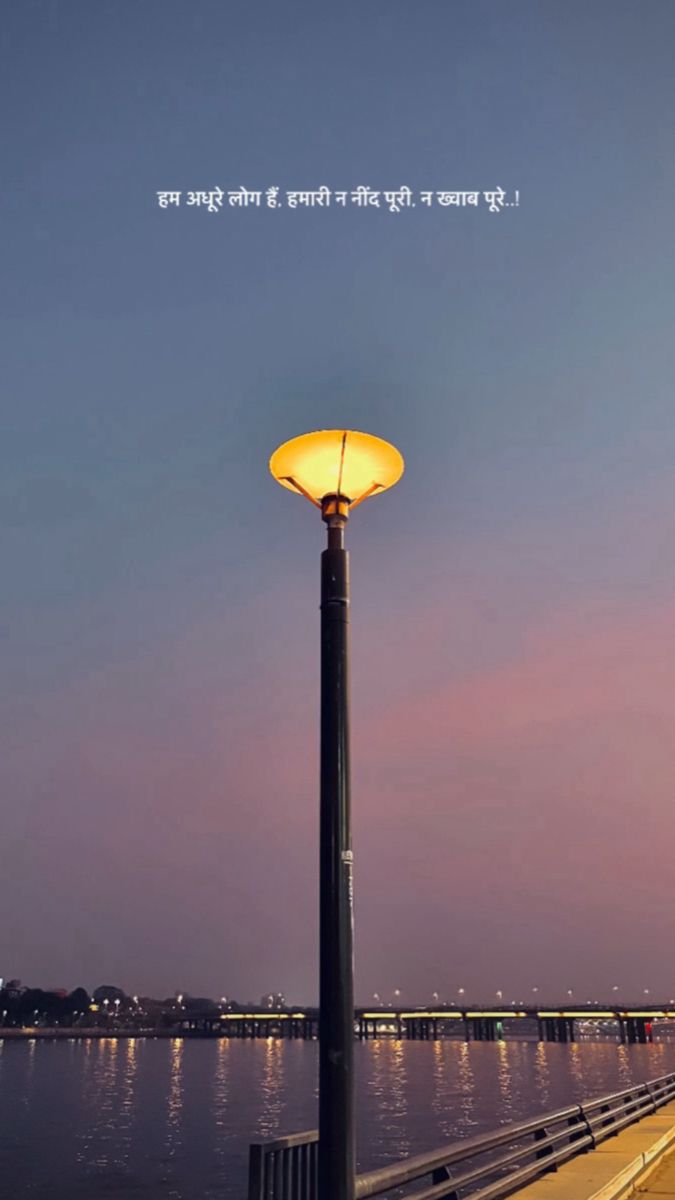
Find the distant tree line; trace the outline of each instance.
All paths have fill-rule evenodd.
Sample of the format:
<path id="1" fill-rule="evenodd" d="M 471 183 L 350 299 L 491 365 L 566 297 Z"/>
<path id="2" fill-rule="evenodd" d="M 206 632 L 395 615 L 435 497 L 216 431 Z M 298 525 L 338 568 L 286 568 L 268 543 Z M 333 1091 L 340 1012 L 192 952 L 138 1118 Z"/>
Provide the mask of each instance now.
<path id="1" fill-rule="evenodd" d="M 110 1028 L 143 1028 L 175 1025 L 181 1017 L 194 1013 L 217 1013 L 223 1011 L 252 1011 L 257 1007 L 252 1000 L 243 1003 L 223 997 L 219 1003 L 207 997 L 194 997 L 180 993 L 170 998 L 160 1000 L 149 997 L 128 996 L 121 988 L 106 984 L 96 987 L 91 995 L 81 986 L 67 993 L 63 990 L 47 990 L 22 986 L 20 980 L 11 980 L 0 989 L 0 1027 L 67 1027 L 84 1026 Z M 270 1008 L 273 1004 L 282 1009 L 285 1003 L 283 995 L 271 993 L 263 997 L 262 1008 Z"/>
<path id="2" fill-rule="evenodd" d="M 58 1025 L 72 1025 L 80 1018 L 85 1017 L 89 1010 L 90 1000 L 89 994 L 84 988 L 80 987 L 65 995 L 59 992 L 44 991 L 38 988 L 24 988 L 19 991 L 5 987 L 0 990 L 0 1019 L 3 1026 L 20 1026 L 31 1025 L 37 1022 Z"/>

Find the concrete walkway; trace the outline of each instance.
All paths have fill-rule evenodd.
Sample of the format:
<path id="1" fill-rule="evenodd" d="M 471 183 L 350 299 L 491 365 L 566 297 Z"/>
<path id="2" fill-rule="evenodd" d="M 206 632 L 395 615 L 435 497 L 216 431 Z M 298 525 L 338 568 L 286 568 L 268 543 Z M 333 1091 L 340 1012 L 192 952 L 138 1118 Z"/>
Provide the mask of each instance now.
<path id="1" fill-rule="evenodd" d="M 669 1155 L 638 1191 L 639 1196 L 659 1197 L 663 1200 L 670 1198 L 675 1199 L 675 1155 Z"/>
<path id="2" fill-rule="evenodd" d="M 513 1200 L 623 1200 L 631 1196 L 675 1199 L 675 1155 L 666 1158 L 670 1151 L 675 1151 L 675 1102 L 661 1107 L 656 1114 L 645 1118 L 613 1137 L 608 1138 L 595 1149 L 579 1155 L 553 1172 L 514 1194 Z"/>

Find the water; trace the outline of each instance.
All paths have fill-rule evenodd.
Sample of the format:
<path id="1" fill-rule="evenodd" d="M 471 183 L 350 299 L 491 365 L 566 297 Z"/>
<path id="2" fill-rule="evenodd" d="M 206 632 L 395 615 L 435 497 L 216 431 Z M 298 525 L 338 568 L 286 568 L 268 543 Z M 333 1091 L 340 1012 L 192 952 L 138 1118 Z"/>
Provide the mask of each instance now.
<path id="1" fill-rule="evenodd" d="M 269 1041 L 107 1039 L 99 1041 L 0 1041 L 0 1196 L 27 1200 L 245 1200 L 248 1141 L 315 1127 L 317 1043 Z M 355 1044 L 359 1169 L 367 1169 L 541 1112 L 675 1070 L 675 1042 L 642 1046 L 621 1046 L 611 1042 L 562 1045 L 529 1043 L 398 1042 L 383 1040 Z"/>

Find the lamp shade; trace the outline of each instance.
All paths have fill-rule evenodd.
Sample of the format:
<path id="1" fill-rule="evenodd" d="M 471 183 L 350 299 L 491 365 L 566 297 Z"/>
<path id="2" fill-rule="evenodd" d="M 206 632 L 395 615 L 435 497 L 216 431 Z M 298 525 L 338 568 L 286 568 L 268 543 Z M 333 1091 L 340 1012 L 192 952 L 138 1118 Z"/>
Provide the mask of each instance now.
<path id="1" fill-rule="evenodd" d="M 322 430 L 301 435 L 281 445 L 272 455 L 269 466 L 273 477 L 283 486 L 305 496 L 319 505 L 325 496 L 336 495 L 343 497 L 352 505 L 369 496 L 392 487 L 400 478 L 404 469 L 404 462 L 401 454 L 392 444 L 372 435 L 352 430 Z"/>

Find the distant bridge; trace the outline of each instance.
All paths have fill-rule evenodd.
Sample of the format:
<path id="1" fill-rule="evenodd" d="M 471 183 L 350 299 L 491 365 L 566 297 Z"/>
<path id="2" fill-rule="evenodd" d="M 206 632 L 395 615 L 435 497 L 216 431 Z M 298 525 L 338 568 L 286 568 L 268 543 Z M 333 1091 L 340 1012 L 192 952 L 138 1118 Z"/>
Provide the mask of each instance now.
<path id="1" fill-rule="evenodd" d="M 574 1042 L 580 1021 L 596 1026 L 605 1022 L 615 1022 L 620 1041 L 627 1044 L 652 1042 L 654 1023 L 675 1021 L 675 1010 L 656 1005 L 627 1008 L 615 1006 L 588 1005 L 575 1007 L 545 1008 L 531 1006 L 495 1008 L 440 1006 L 409 1009 L 377 1008 L 356 1008 L 355 1013 L 355 1036 L 362 1039 L 389 1037 L 414 1040 L 432 1040 L 459 1035 L 468 1041 L 502 1041 L 506 1034 L 513 1040 L 531 1033 L 533 1023 L 541 1042 Z M 189 1035 L 237 1037 L 241 1038 L 280 1037 L 311 1039 L 318 1036 L 319 1012 L 314 1008 L 267 1011 L 187 1012 L 176 1020 L 179 1029 Z"/>

